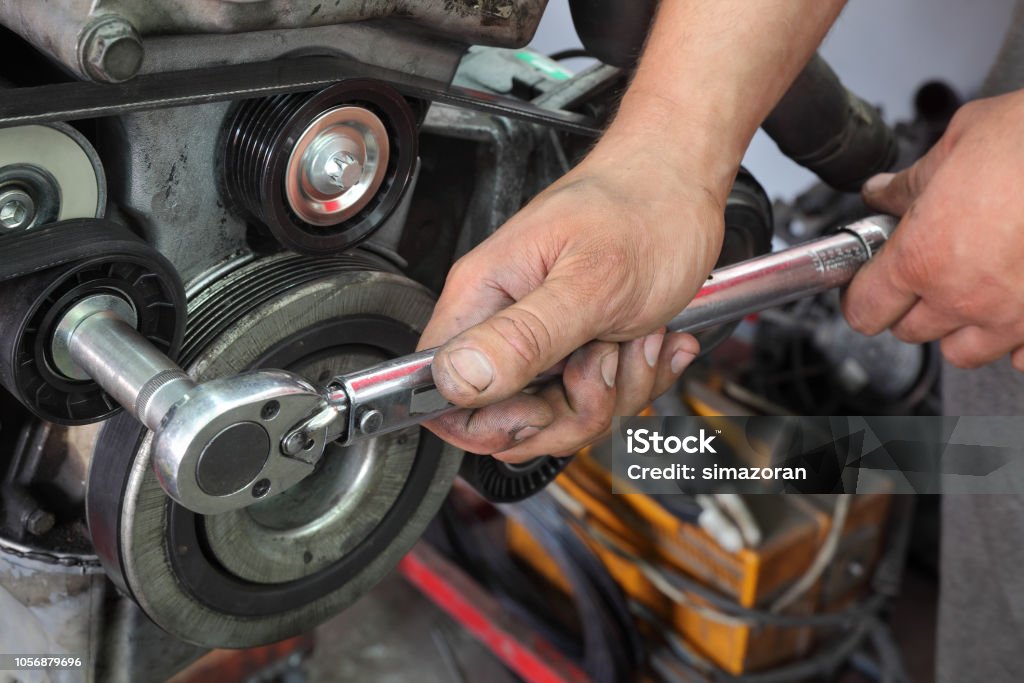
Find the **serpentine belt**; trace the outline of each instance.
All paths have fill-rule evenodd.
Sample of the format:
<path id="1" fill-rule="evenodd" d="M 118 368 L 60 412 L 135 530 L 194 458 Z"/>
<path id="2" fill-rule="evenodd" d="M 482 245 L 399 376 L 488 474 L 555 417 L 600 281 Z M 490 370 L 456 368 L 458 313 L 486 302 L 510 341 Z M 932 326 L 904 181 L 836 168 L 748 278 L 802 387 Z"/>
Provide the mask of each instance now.
<path id="1" fill-rule="evenodd" d="M 126 228 L 114 222 L 102 219 L 84 218 L 54 223 L 42 228 L 3 237 L 0 241 L 0 283 L 22 277 L 62 265 L 66 265 L 96 256 L 111 256 L 128 255 L 157 261 L 159 266 L 171 273 L 175 272 L 171 264 L 144 241 Z M 180 290 L 180 299 L 184 303 L 184 289 Z"/>
<path id="2" fill-rule="evenodd" d="M 349 78 L 370 78 L 386 82 L 407 97 L 452 105 L 525 121 L 572 133 L 593 137 L 600 134 L 600 125 L 589 117 L 572 112 L 546 109 L 532 103 L 452 85 L 439 81 L 359 62 L 339 56 L 307 56 L 297 58 L 143 75 L 118 85 L 101 84 L 79 81 L 8 90 L 0 103 L 0 127 L 113 116 L 130 112 L 268 96 L 286 93 L 316 90 Z"/>

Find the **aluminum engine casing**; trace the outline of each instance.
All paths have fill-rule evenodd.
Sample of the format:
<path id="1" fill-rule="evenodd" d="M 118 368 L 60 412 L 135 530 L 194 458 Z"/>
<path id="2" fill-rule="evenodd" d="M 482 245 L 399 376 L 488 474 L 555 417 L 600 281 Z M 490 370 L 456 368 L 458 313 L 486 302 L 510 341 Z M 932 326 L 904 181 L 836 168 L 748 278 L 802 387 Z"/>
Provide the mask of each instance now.
<path id="1" fill-rule="evenodd" d="M 460 43 L 513 47 L 523 46 L 532 38 L 548 0 L 374 0 L 52 0 L 48 2 L 5 2 L 0 5 L 0 21 L 84 79 L 115 82 L 132 77 L 138 70 L 137 61 L 147 66 L 152 44 L 169 35 L 221 34 L 340 25 L 358 22 L 400 22 L 416 30 Z M 103 67 L 103 51 L 109 48 L 115 38 L 125 38 L 126 51 L 117 56 L 125 68 L 120 73 Z"/>

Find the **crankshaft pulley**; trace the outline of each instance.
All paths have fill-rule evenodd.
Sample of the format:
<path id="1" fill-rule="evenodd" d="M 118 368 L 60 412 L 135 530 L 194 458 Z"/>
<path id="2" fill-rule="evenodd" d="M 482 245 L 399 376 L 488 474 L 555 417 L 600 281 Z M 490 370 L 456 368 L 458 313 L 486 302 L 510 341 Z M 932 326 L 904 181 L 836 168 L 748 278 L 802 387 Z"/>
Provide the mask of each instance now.
<path id="1" fill-rule="evenodd" d="M 93 461 L 87 496 L 89 527 L 99 555 L 108 572 L 154 622 L 179 638 L 209 647 L 245 647 L 272 642 L 308 630 L 353 602 L 389 572 L 420 536 L 456 478 L 463 453 L 416 426 L 346 447 L 331 443 L 311 474 L 285 492 L 244 508 L 211 515 L 196 514 L 167 497 L 152 467 L 153 434 L 125 412 L 104 424 L 95 449 L 105 455 Z M 197 383 L 257 368 L 286 368 L 321 387 L 340 374 L 411 352 L 433 308 L 433 297 L 425 288 L 400 275 L 381 258 L 356 250 L 342 255 L 312 258 L 284 252 L 242 264 L 192 294 L 189 304 L 189 322 L 179 361 Z"/>

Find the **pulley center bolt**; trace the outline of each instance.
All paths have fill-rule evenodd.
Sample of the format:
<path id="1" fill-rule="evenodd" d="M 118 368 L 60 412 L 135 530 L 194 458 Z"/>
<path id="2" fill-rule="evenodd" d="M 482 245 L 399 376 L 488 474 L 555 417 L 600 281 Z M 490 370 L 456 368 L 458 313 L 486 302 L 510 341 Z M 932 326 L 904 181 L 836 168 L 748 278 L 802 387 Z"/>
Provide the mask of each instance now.
<path id="1" fill-rule="evenodd" d="M 27 229 L 35 219 L 35 203 L 29 194 L 19 189 L 10 189 L 0 192 L 0 227 L 4 231 L 15 231 Z"/>
<path id="2" fill-rule="evenodd" d="M 305 173 L 313 190 L 327 197 L 336 197 L 359 185 L 364 174 L 364 163 L 362 145 L 348 136 L 333 132 L 322 135 L 313 145 L 305 161 L 306 167 Z"/>
<path id="3" fill-rule="evenodd" d="M 355 185 L 362 176 L 362 165 L 356 158 L 347 152 L 343 152 L 330 158 L 325 165 L 324 171 L 334 185 L 343 191 Z"/>

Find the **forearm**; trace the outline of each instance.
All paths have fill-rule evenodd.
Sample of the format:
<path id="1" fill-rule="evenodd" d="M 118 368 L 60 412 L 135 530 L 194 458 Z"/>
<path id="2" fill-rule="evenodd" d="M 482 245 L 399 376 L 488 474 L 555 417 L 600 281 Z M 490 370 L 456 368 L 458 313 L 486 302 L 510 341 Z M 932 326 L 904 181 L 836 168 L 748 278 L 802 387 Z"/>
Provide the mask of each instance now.
<path id="1" fill-rule="evenodd" d="M 817 47 L 845 4 L 845 0 L 662 0 L 636 75 L 622 102 L 617 117 L 591 156 L 599 158 L 607 154 L 621 155 L 622 145 L 650 145 L 669 169 L 684 173 L 701 172 L 710 189 L 723 199 L 752 136 Z"/>

